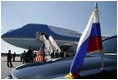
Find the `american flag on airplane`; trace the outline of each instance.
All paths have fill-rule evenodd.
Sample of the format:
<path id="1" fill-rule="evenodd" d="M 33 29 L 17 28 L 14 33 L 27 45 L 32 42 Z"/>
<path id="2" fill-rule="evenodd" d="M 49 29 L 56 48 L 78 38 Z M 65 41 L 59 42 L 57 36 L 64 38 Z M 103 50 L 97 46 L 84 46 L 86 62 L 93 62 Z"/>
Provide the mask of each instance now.
<path id="1" fill-rule="evenodd" d="M 44 60 L 44 56 L 42 55 L 37 56 L 34 60 L 34 61 L 43 62 Z"/>
<path id="2" fill-rule="evenodd" d="M 44 54 L 44 50 L 45 46 L 43 43 L 42 45 L 37 55 L 37 56 L 41 54 Z"/>
<path id="3" fill-rule="evenodd" d="M 45 45 L 43 43 L 37 55 L 34 60 L 34 61 L 43 62 L 44 60 L 44 53 L 45 55 L 44 49 Z"/>

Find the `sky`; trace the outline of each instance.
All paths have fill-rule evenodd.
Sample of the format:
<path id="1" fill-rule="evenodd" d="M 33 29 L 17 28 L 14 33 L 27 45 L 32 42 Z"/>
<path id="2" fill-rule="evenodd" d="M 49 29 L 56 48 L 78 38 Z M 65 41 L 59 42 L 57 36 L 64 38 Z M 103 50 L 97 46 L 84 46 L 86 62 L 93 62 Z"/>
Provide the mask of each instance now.
<path id="1" fill-rule="evenodd" d="M 89 20 L 91 14 L 94 9 L 95 9 L 94 4 L 95 2 L 93 1 L 43 1 L 45 2 L 41 1 L 2 1 L 1 4 L 1 34 L 3 34 L 12 29 L 16 29 L 21 27 L 27 24 L 32 23 L 42 24 L 46 24 L 54 26 L 66 28 L 74 30 L 79 32 L 83 32 Z M 101 30 L 101 34 L 104 35 L 112 36 L 117 34 L 117 2 L 115 1 L 99 1 L 97 2 L 98 4 L 99 14 Z M 22 53 L 25 49 L 22 49 L 18 47 L 13 46 L 9 44 L 2 40 L 1 41 L 1 52 L 3 52 L 7 53 L 9 49 L 10 50 L 13 52 L 11 53 L 15 52 L 18 54 Z"/>

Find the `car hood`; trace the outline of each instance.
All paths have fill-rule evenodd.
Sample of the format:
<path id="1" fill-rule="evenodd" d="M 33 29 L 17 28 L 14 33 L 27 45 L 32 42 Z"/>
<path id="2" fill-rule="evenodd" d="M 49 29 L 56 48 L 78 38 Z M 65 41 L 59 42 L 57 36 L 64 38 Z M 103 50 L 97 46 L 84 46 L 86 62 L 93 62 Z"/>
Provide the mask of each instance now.
<path id="1" fill-rule="evenodd" d="M 51 62 L 43 64 L 37 62 L 29 64 L 22 65 L 16 68 L 15 68 L 11 71 L 11 75 L 13 78 L 26 79 L 36 79 L 38 78 L 43 79 L 56 78 L 60 77 L 59 78 L 66 76 L 69 72 L 70 70 L 70 66 L 72 62 L 72 58 L 70 59 L 65 59 L 64 61 L 64 59 L 60 61 Z M 85 58 L 83 66 L 81 72 L 80 71 L 80 76 L 86 76 L 99 73 L 102 71 L 100 71 L 101 67 L 101 58 L 99 57 L 87 57 L 89 58 Z M 106 58 L 104 58 L 104 60 L 105 70 L 110 71 L 108 70 L 113 70 L 117 69 L 117 60 L 110 59 Z"/>

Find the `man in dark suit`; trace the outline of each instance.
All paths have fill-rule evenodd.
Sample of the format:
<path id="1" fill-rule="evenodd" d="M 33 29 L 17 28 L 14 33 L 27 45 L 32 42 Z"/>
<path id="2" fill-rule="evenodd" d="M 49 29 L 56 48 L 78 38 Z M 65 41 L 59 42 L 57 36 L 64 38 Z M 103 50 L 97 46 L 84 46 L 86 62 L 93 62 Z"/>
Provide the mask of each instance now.
<path id="1" fill-rule="evenodd" d="M 31 62 L 32 56 L 32 51 L 30 46 L 25 56 L 26 60 L 25 59 L 25 63 Z"/>
<path id="2" fill-rule="evenodd" d="M 13 67 L 11 60 L 12 58 L 11 50 L 10 49 L 7 55 L 7 65 L 8 67 Z M 9 65 L 10 63 L 10 66 Z"/>

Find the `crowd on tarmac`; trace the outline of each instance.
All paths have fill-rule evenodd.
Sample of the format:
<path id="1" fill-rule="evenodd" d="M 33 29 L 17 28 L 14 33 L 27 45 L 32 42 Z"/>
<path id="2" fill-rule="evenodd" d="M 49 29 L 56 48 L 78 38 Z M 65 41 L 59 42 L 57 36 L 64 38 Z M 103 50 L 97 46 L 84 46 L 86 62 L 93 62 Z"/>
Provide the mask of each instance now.
<path id="1" fill-rule="evenodd" d="M 54 49 L 52 53 L 51 52 L 51 57 L 52 59 L 61 57 L 62 59 L 64 56 L 64 52 L 62 50 L 59 54 L 58 49 L 55 54 L 54 51 Z"/>
<path id="2" fill-rule="evenodd" d="M 26 63 L 33 62 L 33 60 L 36 56 L 31 54 L 33 53 L 30 47 L 29 48 L 27 52 L 23 51 L 25 52 L 21 53 L 20 57 L 22 62 L 24 63 L 22 64 Z M 9 50 L 7 54 L 7 66 L 9 67 L 13 67 L 12 62 L 12 57 L 14 62 L 15 60 L 16 55 L 15 51 L 13 55 L 11 52 L 11 50 Z"/>
<path id="3" fill-rule="evenodd" d="M 26 53 L 24 49 L 24 52 L 20 54 L 20 58 L 22 58 L 20 60 L 24 63 L 22 64 L 26 63 L 33 62 L 33 60 L 36 56 L 36 54 L 33 54 L 33 52 L 29 46 L 29 48 L 27 52 Z"/>
<path id="4" fill-rule="evenodd" d="M 29 46 L 29 48 L 27 52 L 24 50 L 24 52 L 20 54 L 20 61 L 24 62 L 23 63 L 23 64 L 26 63 L 34 62 L 34 58 L 38 55 L 35 55 L 38 53 L 33 53 L 33 52 Z M 50 55 L 51 59 L 60 58 L 68 57 L 68 54 L 65 54 L 63 50 L 60 52 L 58 52 L 58 49 L 55 53 L 54 51 L 53 49 L 53 51 Z M 12 57 L 13 59 L 13 63 L 15 60 L 16 55 L 15 51 L 14 54 L 11 54 L 11 50 L 9 50 L 7 54 L 7 66 L 9 67 L 13 67 L 12 62 Z M 45 56 L 44 55 L 44 57 L 45 57 Z"/>

